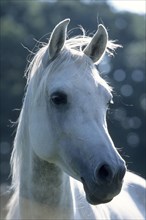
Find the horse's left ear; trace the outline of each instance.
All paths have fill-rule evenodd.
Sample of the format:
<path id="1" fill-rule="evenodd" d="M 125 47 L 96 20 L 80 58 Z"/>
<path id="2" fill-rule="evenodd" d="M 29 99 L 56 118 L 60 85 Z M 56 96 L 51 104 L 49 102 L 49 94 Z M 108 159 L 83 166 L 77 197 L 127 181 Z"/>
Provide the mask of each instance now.
<path id="1" fill-rule="evenodd" d="M 85 53 L 83 54 L 85 54 L 91 58 L 94 63 L 98 63 L 104 54 L 104 53 L 106 50 L 106 48 L 108 40 L 108 34 L 106 29 L 101 23 L 98 27 L 98 29 L 94 35 L 91 41 L 86 47 L 83 52 Z"/>
<path id="2" fill-rule="evenodd" d="M 70 19 L 66 19 L 57 24 L 51 34 L 50 39 L 48 44 L 48 48 L 46 52 L 44 58 L 43 63 L 45 66 L 47 62 L 48 63 L 51 59 L 52 60 L 56 57 L 63 47 L 66 39 L 67 31 L 67 27 L 70 21 Z"/>

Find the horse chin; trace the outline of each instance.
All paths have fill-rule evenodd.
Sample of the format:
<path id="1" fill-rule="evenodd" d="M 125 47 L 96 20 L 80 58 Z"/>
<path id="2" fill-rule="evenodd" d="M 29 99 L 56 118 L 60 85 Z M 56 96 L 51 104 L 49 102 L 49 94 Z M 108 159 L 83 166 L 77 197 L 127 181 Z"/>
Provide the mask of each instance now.
<path id="1" fill-rule="evenodd" d="M 102 196 L 100 194 L 100 198 L 98 195 L 98 198 L 95 194 L 95 191 L 90 190 L 85 180 L 83 179 L 85 178 L 81 178 L 81 179 L 84 189 L 86 196 L 86 198 L 87 202 L 91 204 L 92 205 L 97 205 L 107 203 L 111 201 L 114 197 L 120 193 L 121 189 L 122 188 L 118 189 L 115 193 L 114 192 L 112 196 L 111 194 L 109 195 L 108 193 Z M 96 193 L 97 195 L 97 190 Z"/>
<path id="2" fill-rule="evenodd" d="M 94 195 L 90 194 L 91 195 L 87 194 L 86 193 L 86 198 L 89 204 L 90 203 L 92 205 L 97 205 L 106 203 L 110 202 L 113 198 L 104 200 L 102 199 L 96 198 Z"/>

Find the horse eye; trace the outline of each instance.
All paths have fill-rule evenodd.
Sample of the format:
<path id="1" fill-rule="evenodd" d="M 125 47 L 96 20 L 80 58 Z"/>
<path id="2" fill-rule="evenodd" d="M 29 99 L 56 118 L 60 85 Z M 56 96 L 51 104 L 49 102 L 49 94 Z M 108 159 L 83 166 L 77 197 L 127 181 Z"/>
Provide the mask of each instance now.
<path id="1" fill-rule="evenodd" d="M 59 106 L 59 105 L 63 105 L 67 104 L 67 95 L 65 93 L 61 92 L 55 92 L 51 95 L 51 99 L 52 103 Z"/>

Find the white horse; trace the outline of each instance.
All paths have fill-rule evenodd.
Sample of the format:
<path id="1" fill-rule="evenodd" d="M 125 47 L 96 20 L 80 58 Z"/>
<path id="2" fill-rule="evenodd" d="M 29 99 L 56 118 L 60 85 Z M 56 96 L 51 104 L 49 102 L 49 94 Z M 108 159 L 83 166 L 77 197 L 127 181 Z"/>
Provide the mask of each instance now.
<path id="1" fill-rule="evenodd" d="M 140 177 L 126 171 L 125 163 L 115 148 L 108 132 L 106 121 L 106 114 L 108 103 L 112 101 L 111 87 L 101 78 L 94 64 L 99 63 L 105 52 L 115 49 L 117 46 L 108 40 L 108 33 L 103 25 L 99 25 L 97 31 L 93 37 L 80 36 L 67 40 L 66 39 L 67 26 L 70 20 L 66 19 L 58 24 L 53 31 L 48 44 L 42 47 L 35 56 L 28 69 L 28 83 L 27 90 L 18 124 L 11 161 L 12 169 L 12 187 L 14 191 L 13 195 L 9 203 L 9 211 L 6 219 L 60 219 L 64 220 L 83 219 L 115 219 L 135 219 L 139 220 L 145 218 L 145 181 Z"/>

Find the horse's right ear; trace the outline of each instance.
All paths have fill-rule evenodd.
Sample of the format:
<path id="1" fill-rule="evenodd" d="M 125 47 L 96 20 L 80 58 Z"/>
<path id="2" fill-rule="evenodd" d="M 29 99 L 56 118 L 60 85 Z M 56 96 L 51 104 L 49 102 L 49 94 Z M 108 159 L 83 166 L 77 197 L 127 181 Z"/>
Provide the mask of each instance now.
<path id="1" fill-rule="evenodd" d="M 43 62 L 44 66 L 45 65 L 51 60 L 52 60 L 56 57 L 63 47 L 66 39 L 67 31 L 67 27 L 70 21 L 70 19 L 66 19 L 62 21 L 58 24 L 57 24 L 51 34 L 48 45 L 48 49 L 47 49 Z"/>

